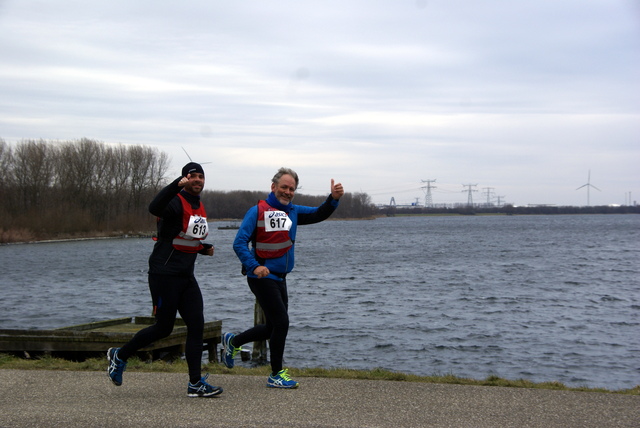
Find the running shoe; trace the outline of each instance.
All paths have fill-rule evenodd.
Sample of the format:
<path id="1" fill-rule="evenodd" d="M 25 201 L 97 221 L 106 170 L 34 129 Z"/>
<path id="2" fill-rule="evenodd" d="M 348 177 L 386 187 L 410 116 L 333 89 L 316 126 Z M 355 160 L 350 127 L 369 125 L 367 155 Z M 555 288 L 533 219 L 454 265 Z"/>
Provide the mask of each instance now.
<path id="1" fill-rule="evenodd" d="M 291 379 L 288 374 L 288 369 L 284 369 L 280 371 L 275 375 L 270 375 L 267 382 L 267 387 L 278 388 L 285 388 L 290 389 L 299 387 L 299 383 Z"/>
<path id="2" fill-rule="evenodd" d="M 231 333 L 224 333 L 222 342 L 224 350 L 223 354 L 222 359 L 223 364 L 228 368 L 234 368 L 234 359 L 236 355 L 241 349 L 240 347 L 236 347 L 231 344 L 231 342 L 235 335 Z"/>
<path id="3" fill-rule="evenodd" d="M 188 383 L 188 391 L 187 393 L 188 397 L 211 397 L 219 394 L 223 392 L 223 390 L 221 387 L 213 386 L 207 383 L 206 380 L 210 374 L 207 374 L 199 380 L 196 384 Z"/>
<path id="4" fill-rule="evenodd" d="M 109 363 L 108 370 L 108 375 L 112 382 L 117 386 L 122 385 L 122 375 L 126 368 L 127 362 L 122 360 L 118 357 L 118 353 L 121 348 L 112 348 L 114 347 L 108 349 L 107 354 L 107 358 Z"/>

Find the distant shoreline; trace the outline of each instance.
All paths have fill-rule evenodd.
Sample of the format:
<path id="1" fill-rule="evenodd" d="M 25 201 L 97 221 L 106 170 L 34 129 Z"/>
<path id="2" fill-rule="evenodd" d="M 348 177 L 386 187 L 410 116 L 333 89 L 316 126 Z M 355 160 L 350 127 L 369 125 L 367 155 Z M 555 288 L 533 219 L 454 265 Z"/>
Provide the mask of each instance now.
<path id="1" fill-rule="evenodd" d="M 151 233 L 145 234 L 142 233 L 138 234 L 127 234 L 108 236 L 98 236 L 100 235 L 92 236 L 79 237 L 59 238 L 54 238 L 36 239 L 25 241 L 5 242 L 1 242 L 0 245 L 15 245 L 36 244 L 53 243 L 72 242 L 79 241 L 102 240 L 116 239 L 143 238 L 150 238 L 155 235 Z"/>
<path id="2" fill-rule="evenodd" d="M 536 216 L 543 215 L 610 215 L 640 214 L 640 209 L 623 212 L 616 210 L 608 212 L 567 212 L 560 210 L 553 212 L 544 211 L 539 213 L 532 209 L 528 210 L 518 210 L 514 212 L 497 212 L 480 210 L 468 212 L 425 212 L 421 209 L 406 209 L 402 208 L 385 213 L 381 213 L 377 215 L 359 218 L 329 218 L 328 221 L 368 221 L 388 217 L 411 217 L 472 216 L 513 216 L 532 215 Z M 8 229 L 0 231 L 0 245 L 19 244 L 46 243 L 106 239 L 149 238 L 154 236 L 156 232 L 146 231 L 125 233 L 121 231 L 84 233 L 78 235 L 62 234 L 58 236 L 45 236 L 37 239 L 37 234 L 23 229 Z M 234 222 L 241 223 L 239 219 L 212 219 L 208 222 Z"/>

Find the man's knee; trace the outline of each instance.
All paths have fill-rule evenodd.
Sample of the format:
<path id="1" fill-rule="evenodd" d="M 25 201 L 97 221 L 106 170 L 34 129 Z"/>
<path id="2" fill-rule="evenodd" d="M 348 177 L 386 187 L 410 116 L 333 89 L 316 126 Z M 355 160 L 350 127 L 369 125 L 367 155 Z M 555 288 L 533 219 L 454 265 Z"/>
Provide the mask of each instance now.
<path id="1" fill-rule="evenodd" d="M 162 337 L 166 337 L 170 335 L 172 333 L 174 326 L 174 322 L 160 321 L 161 322 L 156 322 L 156 327 L 157 335 Z"/>
<path id="2" fill-rule="evenodd" d="M 279 317 L 275 320 L 273 320 L 273 328 L 281 331 L 284 330 L 288 330 L 289 326 L 289 319 L 288 315 L 287 315 Z"/>

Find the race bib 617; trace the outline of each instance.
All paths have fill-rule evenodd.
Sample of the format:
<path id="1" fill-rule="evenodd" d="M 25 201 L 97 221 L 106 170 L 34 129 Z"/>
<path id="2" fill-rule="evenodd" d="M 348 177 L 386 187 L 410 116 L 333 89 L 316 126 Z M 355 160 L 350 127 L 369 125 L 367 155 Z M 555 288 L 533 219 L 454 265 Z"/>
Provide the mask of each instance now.
<path id="1" fill-rule="evenodd" d="M 289 231 L 292 225 L 292 221 L 290 219 L 284 211 L 265 211 L 264 216 L 265 232 L 285 231 Z"/>

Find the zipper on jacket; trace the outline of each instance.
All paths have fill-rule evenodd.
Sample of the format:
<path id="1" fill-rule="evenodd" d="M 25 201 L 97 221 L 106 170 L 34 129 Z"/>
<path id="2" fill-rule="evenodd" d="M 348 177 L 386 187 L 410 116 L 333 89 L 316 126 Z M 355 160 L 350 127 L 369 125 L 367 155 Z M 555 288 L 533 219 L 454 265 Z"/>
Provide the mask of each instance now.
<path id="1" fill-rule="evenodd" d="M 175 250 L 175 248 L 172 248 L 172 250 L 170 254 L 164 264 L 166 266 L 170 259 L 172 255 Z"/>

